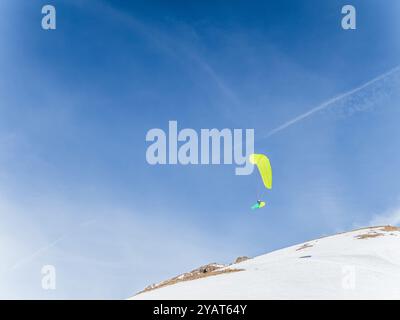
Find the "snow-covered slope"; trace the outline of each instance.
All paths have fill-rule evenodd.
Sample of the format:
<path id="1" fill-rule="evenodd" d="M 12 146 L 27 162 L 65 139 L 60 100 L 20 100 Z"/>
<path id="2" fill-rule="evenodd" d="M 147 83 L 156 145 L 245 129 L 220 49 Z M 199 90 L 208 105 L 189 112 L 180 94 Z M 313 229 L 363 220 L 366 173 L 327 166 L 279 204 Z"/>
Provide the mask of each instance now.
<path id="1" fill-rule="evenodd" d="M 259 256 L 225 268 L 237 270 L 236 272 L 220 273 L 215 275 L 188 281 L 184 281 L 141 293 L 131 299 L 400 299 L 400 229 L 392 227 L 372 227 L 314 240 Z"/>

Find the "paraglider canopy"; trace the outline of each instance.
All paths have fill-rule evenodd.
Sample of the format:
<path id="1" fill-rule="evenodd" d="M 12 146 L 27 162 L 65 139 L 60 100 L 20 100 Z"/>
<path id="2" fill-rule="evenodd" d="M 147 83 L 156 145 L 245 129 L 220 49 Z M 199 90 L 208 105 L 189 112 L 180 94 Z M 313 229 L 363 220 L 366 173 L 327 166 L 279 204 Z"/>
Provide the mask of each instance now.
<path id="1" fill-rule="evenodd" d="M 249 158 L 250 162 L 255 165 L 257 166 L 259 172 L 262 179 L 264 185 L 267 189 L 271 189 L 272 187 L 272 170 L 270 162 L 267 156 L 266 156 L 262 154 L 251 154 Z"/>

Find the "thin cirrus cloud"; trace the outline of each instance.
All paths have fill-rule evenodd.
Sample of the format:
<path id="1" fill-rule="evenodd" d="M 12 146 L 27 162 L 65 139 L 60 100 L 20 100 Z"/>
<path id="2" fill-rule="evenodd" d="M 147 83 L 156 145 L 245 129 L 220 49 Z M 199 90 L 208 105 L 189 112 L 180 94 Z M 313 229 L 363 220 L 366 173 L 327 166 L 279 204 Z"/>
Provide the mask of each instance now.
<path id="1" fill-rule="evenodd" d="M 159 50 L 170 57 L 181 63 L 186 59 L 186 60 L 195 65 L 200 72 L 207 76 L 219 91 L 220 94 L 231 104 L 236 107 L 241 106 L 241 102 L 237 95 L 216 70 L 203 56 L 199 54 L 197 50 L 177 37 L 173 37 L 157 28 L 149 25 L 122 11 L 105 4 L 99 5 L 99 10 L 107 12 L 107 15 L 111 15 L 116 19 L 128 26 L 132 31 L 139 34 L 152 44 Z M 224 115 L 228 115 L 232 118 L 231 112 L 225 108 L 221 111 Z M 186 25 L 185 27 L 189 28 L 192 34 L 196 33 L 194 29 Z"/>
<path id="2" fill-rule="evenodd" d="M 389 225 L 400 225 L 400 207 L 397 207 L 381 214 L 373 216 L 371 220 L 369 221 L 368 225 L 374 226 Z"/>

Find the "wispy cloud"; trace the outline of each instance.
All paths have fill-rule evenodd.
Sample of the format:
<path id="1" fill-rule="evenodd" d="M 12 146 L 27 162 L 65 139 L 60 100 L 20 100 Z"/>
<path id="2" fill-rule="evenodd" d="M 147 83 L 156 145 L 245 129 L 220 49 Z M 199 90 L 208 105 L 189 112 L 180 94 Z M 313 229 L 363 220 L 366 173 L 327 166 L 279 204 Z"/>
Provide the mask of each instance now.
<path id="1" fill-rule="evenodd" d="M 238 96 L 218 72 L 215 67 L 210 64 L 205 57 L 200 54 L 198 48 L 188 41 L 184 41 L 181 37 L 171 35 L 154 26 L 147 24 L 131 15 L 124 12 L 110 5 L 102 3 L 98 8 L 104 11 L 109 15 L 112 14 L 114 18 L 122 22 L 135 33 L 141 36 L 154 46 L 159 51 L 172 58 L 179 63 L 186 62 L 196 67 L 198 72 L 205 75 L 215 87 L 219 93 L 230 105 L 231 109 L 226 106 L 218 105 L 221 109 L 222 114 L 232 118 L 232 108 L 240 107 L 242 104 Z M 185 25 L 185 29 L 190 29 L 190 33 L 197 36 L 195 31 L 192 27 Z"/>
<path id="2" fill-rule="evenodd" d="M 370 220 L 368 225 L 372 226 L 381 225 L 400 225 L 400 207 L 398 207 L 390 210 L 378 215 L 372 216 L 374 217 Z"/>
<path id="3" fill-rule="evenodd" d="M 399 65 L 387 72 L 379 76 L 374 78 L 355 88 L 341 94 L 333 98 L 326 101 L 304 113 L 292 119 L 273 129 L 266 134 L 263 138 L 267 138 L 295 124 L 308 118 L 318 112 L 333 106 L 338 102 L 350 97 L 355 94 L 360 92 L 370 87 L 379 82 L 384 80 L 390 76 L 400 71 L 400 65 Z"/>

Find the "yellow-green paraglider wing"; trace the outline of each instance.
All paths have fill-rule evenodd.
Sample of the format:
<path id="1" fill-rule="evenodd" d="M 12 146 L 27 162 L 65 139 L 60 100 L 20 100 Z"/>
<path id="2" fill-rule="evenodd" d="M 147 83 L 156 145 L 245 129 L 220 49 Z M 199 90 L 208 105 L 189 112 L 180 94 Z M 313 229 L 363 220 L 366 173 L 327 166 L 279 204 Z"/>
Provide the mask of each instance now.
<path id="1" fill-rule="evenodd" d="M 256 165 L 258 169 L 265 187 L 268 189 L 272 189 L 272 170 L 270 162 L 267 156 L 266 156 L 262 154 L 251 154 L 250 157 L 250 162 L 255 165 Z"/>

